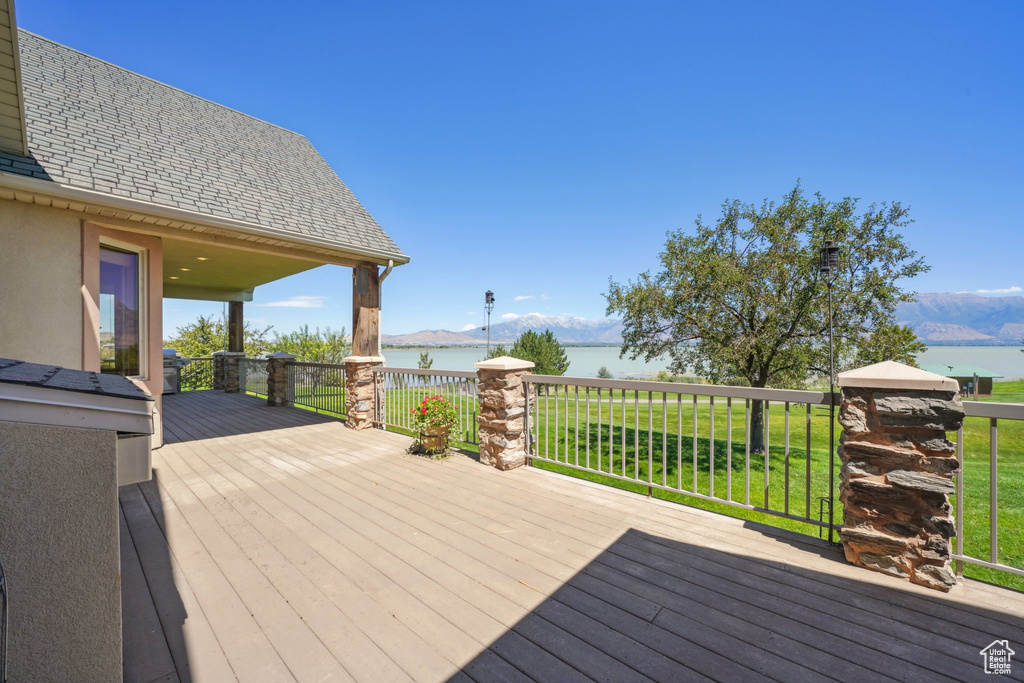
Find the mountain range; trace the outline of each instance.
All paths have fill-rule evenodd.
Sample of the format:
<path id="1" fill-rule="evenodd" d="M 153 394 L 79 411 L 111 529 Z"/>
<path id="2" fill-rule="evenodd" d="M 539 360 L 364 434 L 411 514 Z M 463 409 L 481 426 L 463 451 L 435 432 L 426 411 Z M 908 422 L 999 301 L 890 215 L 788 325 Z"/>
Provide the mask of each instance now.
<path id="1" fill-rule="evenodd" d="M 1024 339 L 1024 296 L 985 297 L 969 293 L 926 293 L 917 295 L 914 301 L 897 306 L 897 318 L 900 324 L 909 325 L 923 342 L 930 346 L 953 345 L 1020 345 Z M 526 329 L 540 332 L 549 328 L 562 344 L 621 345 L 622 321 L 617 319 L 587 319 L 576 317 L 531 314 L 491 324 L 491 343 L 513 343 Z M 383 344 L 399 346 L 446 346 L 479 345 L 487 340 L 487 332 L 483 327 L 466 331 L 428 330 L 402 335 L 382 335 Z"/>

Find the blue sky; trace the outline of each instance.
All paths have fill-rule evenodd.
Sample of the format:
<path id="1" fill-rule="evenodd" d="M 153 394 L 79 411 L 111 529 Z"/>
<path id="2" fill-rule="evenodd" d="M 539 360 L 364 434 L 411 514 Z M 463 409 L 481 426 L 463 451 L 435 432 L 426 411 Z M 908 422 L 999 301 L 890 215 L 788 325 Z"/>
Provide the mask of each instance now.
<path id="1" fill-rule="evenodd" d="M 290 2 L 83 2 L 19 0 L 19 23 L 27 29 L 135 71 L 304 134 L 309 138 L 389 234 L 414 260 L 391 275 L 384 285 L 383 329 L 393 333 L 481 324 L 483 291 L 496 292 L 495 316 L 537 313 L 601 317 L 608 277 L 623 281 L 655 265 L 666 231 L 690 225 L 698 213 L 713 219 L 726 197 L 750 201 L 780 197 L 800 177 L 807 191 L 908 204 L 916 221 L 905 234 L 933 269 L 910 284 L 918 291 L 1010 291 L 1023 287 L 1021 211 L 1024 200 L 1024 59 L 1018 43 L 1024 4 L 1017 2 L 701 2 Z M 284 331 L 299 325 L 350 327 L 350 270 L 325 267 L 258 288 L 246 316 Z M 202 312 L 220 312 L 221 304 L 167 300 L 164 321 L 168 332 Z"/>

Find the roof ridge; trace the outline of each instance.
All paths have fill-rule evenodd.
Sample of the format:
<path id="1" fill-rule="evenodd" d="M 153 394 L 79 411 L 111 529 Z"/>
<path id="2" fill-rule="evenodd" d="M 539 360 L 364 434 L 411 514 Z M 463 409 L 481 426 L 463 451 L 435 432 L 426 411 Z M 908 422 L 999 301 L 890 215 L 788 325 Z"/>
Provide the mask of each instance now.
<path id="1" fill-rule="evenodd" d="M 44 36 L 37 34 L 18 25 L 18 31 L 47 42 L 64 49 L 74 52 L 92 60 L 121 71 L 146 80 L 158 85 L 208 103 L 225 110 L 230 111 L 253 120 L 279 129 L 307 140 L 309 139 L 303 134 L 272 122 L 264 120 L 247 113 L 222 104 L 215 101 L 126 68 L 100 58 Z"/>

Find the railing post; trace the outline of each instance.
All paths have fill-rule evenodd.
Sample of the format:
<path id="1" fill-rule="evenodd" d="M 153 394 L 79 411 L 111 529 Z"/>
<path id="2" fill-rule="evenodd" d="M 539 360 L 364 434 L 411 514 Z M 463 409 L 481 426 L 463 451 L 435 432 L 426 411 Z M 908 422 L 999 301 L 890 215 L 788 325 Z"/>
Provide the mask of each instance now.
<path id="1" fill-rule="evenodd" d="M 949 591 L 957 582 L 950 568 L 950 538 L 956 533 L 948 496 L 955 491 L 951 478 L 959 469 L 955 444 L 945 438 L 948 431 L 956 431 L 963 423 L 964 411 L 956 380 L 889 361 L 838 375 L 841 397 L 839 421 L 843 428 L 839 451 L 842 462 L 841 489 L 844 522 L 840 534 L 848 562 L 942 591 Z"/>
<path id="2" fill-rule="evenodd" d="M 268 406 L 291 406 L 291 398 L 293 394 L 290 390 L 289 381 L 288 363 L 295 360 L 295 355 L 281 352 L 271 354 L 267 357 L 268 389 Z"/>
<path id="3" fill-rule="evenodd" d="M 373 367 L 382 365 L 385 359 L 381 356 L 351 356 L 344 359 L 345 369 L 346 395 L 346 426 L 358 430 L 373 428 L 376 411 L 377 395 L 375 377 L 372 371 Z"/>
<path id="4" fill-rule="evenodd" d="M 217 387 L 217 360 L 215 360 L 215 388 L 222 388 L 227 393 L 237 393 L 241 390 L 240 379 L 240 360 L 246 356 L 244 352 L 219 351 L 215 353 L 215 359 L 219 357 L 221 365 L 220 375 L 221 381 L 221 386 Z"/>
<path id="5" fill-rule="evenodd" d="M 526 399 L 522 376 L 535 366 L 531 362 L 504 356 L 474 364 L 478 377 L 478 399 L 480 403 L 480 413 L 477 419 L 479 424 L 479 450 L 481 463 L 493 466 L 501 470 L 510 470 L 526 463 L 526 438 L 524 430 Z"/>
<path id="6" fill-rule="evenodd" d="M 224 382 L 225 360 L 224 355 L 227 351 L 216 351 L 212 353 L 213 379 L 212 389 L 217 390 L 224 390 Z"/>

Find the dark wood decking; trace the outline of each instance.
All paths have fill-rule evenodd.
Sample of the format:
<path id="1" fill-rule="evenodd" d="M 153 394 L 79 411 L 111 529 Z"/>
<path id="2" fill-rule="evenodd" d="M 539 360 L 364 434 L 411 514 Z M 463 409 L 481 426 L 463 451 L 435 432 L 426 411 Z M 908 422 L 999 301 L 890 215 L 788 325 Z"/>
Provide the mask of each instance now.
<path id="1" fill-rule="evenodd" d="M 501 473 L 462 455 L 440 463 L 405 454 L 408 438 L 380 431 L 354 432 L 336 421 L 297 409 L 268 407 L 254 398 L 211 391 L 164 397 L 166 447 L 154 452 L 154 480 L 121 490 L 125 681 L 544 680 L 885 680 L 920 681 L 985 679 L 979 650 L 997 638 L 1024 648 L 1024 595 L 969 581 L 948 597 L 845 565 L 839 552 L 810 539 L 528 468 Z M 1015 666 L 1015 678 L 1024 680 L 1024 661 Z"/>

